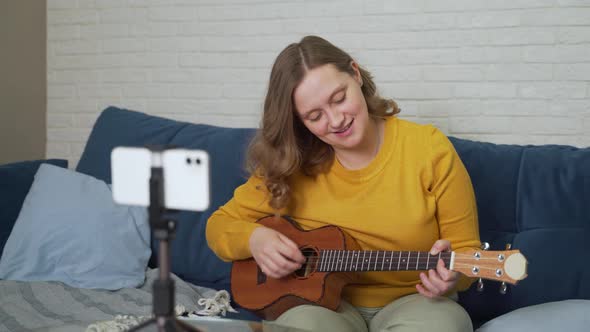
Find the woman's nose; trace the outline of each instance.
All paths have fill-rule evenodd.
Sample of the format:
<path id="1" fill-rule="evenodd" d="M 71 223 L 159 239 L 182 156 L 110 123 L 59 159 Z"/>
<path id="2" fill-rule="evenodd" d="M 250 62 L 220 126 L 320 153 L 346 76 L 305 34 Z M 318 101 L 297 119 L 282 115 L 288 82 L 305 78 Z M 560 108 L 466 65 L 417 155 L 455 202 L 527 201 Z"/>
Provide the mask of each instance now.
<path id="1" fill-rule="evenodd" d="M 330 128 L 336 130 L 343 128 L 345 124 L 345 118 L 343 113 L 333 108 L 331 108 L 325 113 L 328 115 L 329 123 Z"/>

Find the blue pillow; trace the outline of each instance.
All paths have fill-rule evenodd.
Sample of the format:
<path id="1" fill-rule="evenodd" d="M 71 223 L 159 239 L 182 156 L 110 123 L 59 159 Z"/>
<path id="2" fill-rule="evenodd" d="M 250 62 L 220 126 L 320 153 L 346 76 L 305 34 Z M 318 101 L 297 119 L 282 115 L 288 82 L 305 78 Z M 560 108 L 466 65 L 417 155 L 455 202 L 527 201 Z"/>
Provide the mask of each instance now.
<path id="1" fill-rule="evenodd" d="M 576 332 L 590 331 L 590 300 L 564 300 L 525 307 L 515 310 L 491 320 L 475 331 L 478 332 L 517 332 L 524 331 L 547 332 L 561 331 Z"/>
<path id="2" fill-rule="evenodd" d="M 26 161 L 2 165 L 0 167 L 0 256 L 15 223 L 24 200 L 31 186 L 34 176 L 38 169 L 41 163 L 47 163 L 66 168 L 68 167 L 68 161 L 61 159 L 52 159 L 48 160 L 42 160 Z"/>
<path id="3" fill-rule="evenodd" d="M 83 288 L 96 288 L 112 290 L 128 287 L 136 287 L 143 284 L 148 260 L 151 254 L 149 237 L 150 233 L 146 209 L 117 205 L 112 198 L 112 192 L 106 183 L 90 176 L 43 163 L 39 168 L 0 260 L 0 279 L 27 281 L 60 281 L 74 287 Z"/>

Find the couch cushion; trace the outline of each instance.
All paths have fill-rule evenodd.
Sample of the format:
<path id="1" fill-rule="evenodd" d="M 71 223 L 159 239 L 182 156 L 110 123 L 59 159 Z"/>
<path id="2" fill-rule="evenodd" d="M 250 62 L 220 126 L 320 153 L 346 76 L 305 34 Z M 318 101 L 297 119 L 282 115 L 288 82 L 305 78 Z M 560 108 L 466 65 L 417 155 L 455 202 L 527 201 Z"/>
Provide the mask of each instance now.
<path id="1" fill-rule="evenodd" d="M 90 175 L 111 184 L 110 153 L 115 146 L 129 146 L 142 147 L 148 144 L 167 144 L 185 124 L 172 120 L 152 116 L 142 113 L 124 110 L 112 106 L 103 111 L 95 123 L 75 171 Z"/>
<path id="2" fill-rule="evenodd" d="M 492 250 L 503 250 L 506 243 L 511 243 L 514 249 L 519 249 L 528 259 L 528 277 L 514 287 L 510 286 L 506 295 L 499 294 L 499 282 L 484 281 L 486 287 L 483 293 L 476 292 L 474 284 L 468 292 L 460 293 L 460 300 L 476 323 L 485 321 L 514 309 L 545 302 L 569 299 L 590 299 L 590 269 L 580 258 L 590 254 L 590 248 L 586 243 L 590 235 L 590 212 L 585 206 L 590 200 L 590 148 L 584 149 L 558 145 L 535 146 L 500 145 L 450 138 L 470 174 L 476 195 L 482 241 L 489 242 Z"/>
<path id="3" fill-rule="evenodd" d="M 565 300 L 563 301 L 551 302 L 518 309 L 496 318 L 488 322 L 475 331 L 478 332 L 519 332 L 524 331 L 547 332 L 561 331 L 576 332 L 581 332 L 590 330 L 590 300 Z"/>
<path id="4" fill-rule="evenodd" d="M 121 206 L 114 203 L 111 190 L 105 182 L 83 174 L 43 163 L 39 168 L 13 230 L 8 240 L 0 262 L 0 278 L 11 280 L 34 281 L 60 281 L 74 287 L 108 289 L 113 290 L 128 287 L 137 287 L 143 284 L 148 260 L 151 254 L 149 239 L 149 229 L 146 208 Z"/>
<path id="5" fill-rule="evenodd" d="M 61 159 L 51 159 L 49 160 L 42 160 L 26 161 L 1 165 L 0 168 L 0 256 L 2 253 L 6 242 L 12 230 L 22 206 L 24 200 L 33 182 L 34 176 L 42 163 L 46 163 L 65 168 L 68 168 L 68 161 Z"/>
<path id="6" fill-rule="evenodd" d="M 186 124 L 171 141 L 171 144 L 192 149 L 200 149 L 208 152 L 210 159 L 211 203 L 208 209 L 200 213 L 194 213 L 184 212 L 179 215 L 177 234 L 172 246 L 173 257 L 172 271 L 185 280 L 195 283 L 216 287 L 216 284 L 229 284 L 231 264 L 222 261 L 210 250 L 205 237 L 205 228 L 209 216 L 232 197 L 234 189 L 246 181 L 248 175 L 244 170 L 244 156 L 247 145 L 254 132 L 252 129 L 224 128 L 200 124 Z M 202 267 L 207 266 L 207 271 Z"/>
<path id="7" fill-rule="evenodd" d="M 181 212 L 174 216 L 178 222 L 175 238 L 171 244 L 172 272 L 183 279 L 206 287 L 227 288 L 229 284 L 229 272 L 231 265 L 220 260 L 209 248 L 205 239 L 206 222 L 210 214 L 232 197 L 234 188 L 246 181 L 246 175 L 243 171 L 243 161 L 245 148 L 254 132 L 252 129 L 232 129 L 200 124 L 191 124 L 148 115 L 143 113 L 111 107 L 103 111 L 95 124 L 77 168 L 78 171 L 95 176 L 107 182 L 111 182 L 110 161 L 110 153 L 115 146 L 143 146 L 147 144 L 170 144 L 180 147 L 206 150 L 210 155 L 211 195 L 211 203 L 208 210 L 201 212 Z M 157 243 L 153 243 L 153 251 L 157 254 Z"/>

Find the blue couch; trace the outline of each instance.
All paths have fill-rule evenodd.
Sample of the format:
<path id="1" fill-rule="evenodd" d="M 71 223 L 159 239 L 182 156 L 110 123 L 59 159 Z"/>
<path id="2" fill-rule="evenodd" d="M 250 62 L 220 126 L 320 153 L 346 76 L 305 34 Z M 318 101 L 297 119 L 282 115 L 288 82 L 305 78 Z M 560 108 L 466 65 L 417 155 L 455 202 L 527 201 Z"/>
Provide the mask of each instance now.
<path id="1" fill-rule="evenodd" d="M 481 240 L 490 243 L 493 250 L 502 250 L 508 242 L 516 249 L 520 249 L 529 261 L 528 270 L 529 276 L 515 287 L 509 286 L 506 295 L 499 294 L 499 283 L 486 281 L 484 292 L 477 292 L 474 285 L 467 291 L 459 294 L 459 301 L 469 313 L 476 327 L 484 323 L 514 310 L 544 303 L 575 299 L 590 299 L 590 247 L 587 243 L 590 238 L 590 211 L 587 207 L 590 202 L 590 148 L 551 145 L 537 146 L 499 145 L 450 137 L 468 171 L 474 185 L 479 213 Z M 211 213 L 231 197 L 234 189 L 245 181 L 247 176 L 242 167 L 245 149 L 254 129 L 224 128 L 201 124 L 186 123 L 113 107 L 109 107 L 101 113 L 91 133 L 76 170 L 111 183 L 110 152 L 115 146 L 143 146 L 147 144 L 171 144 L 183 147 L 206 150 L 210 154 L 212 196 L 210 209 L 201 213 L 183 212 L 177 215 L 178 225 L 176 237 L 172 244 L 172 271 L 182 279 L 203 286 L 229 290 L 230 265 L 218 259 L 208 247 L 205 238 L 206 222 Z M 241 310 L 235 318 L 256 319 L 251 313 Z M 158 246 L 152 246 L 155 254 Z"/>

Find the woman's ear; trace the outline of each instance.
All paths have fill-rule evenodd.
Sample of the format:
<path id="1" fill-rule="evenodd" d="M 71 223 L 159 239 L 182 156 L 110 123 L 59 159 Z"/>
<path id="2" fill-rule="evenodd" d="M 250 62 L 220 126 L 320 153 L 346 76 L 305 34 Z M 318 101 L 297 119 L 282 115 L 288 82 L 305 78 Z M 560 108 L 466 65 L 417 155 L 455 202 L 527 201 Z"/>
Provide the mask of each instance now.
<path id="1" fill-rule="evenodd" d="M 359 67 L 357 63 L 353 60 L 352 59 L 350 64 L 353 70 L 354 74 L 354 78 L 359 84 L 361 87 L 363 84 L 362 78 L 361 76 Z"/>

